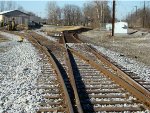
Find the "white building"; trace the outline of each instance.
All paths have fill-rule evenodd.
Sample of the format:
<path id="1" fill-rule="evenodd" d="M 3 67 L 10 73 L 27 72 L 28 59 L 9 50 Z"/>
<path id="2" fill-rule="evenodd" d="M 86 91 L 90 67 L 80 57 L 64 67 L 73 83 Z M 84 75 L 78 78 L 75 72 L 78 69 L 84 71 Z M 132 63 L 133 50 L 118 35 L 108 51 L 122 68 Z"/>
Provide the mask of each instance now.
<path id="1" fill-rule="evenodd" d="M 127 22 L 116 22 L 115 25 L 114 33 L 117 33 L 115 34 L 120 33 L 127 34 L 128 32 L 128 26 Z M 106 23 L 106 30 L 110 31 L 111 29 L 112 31 L 112 24 L 108 23 L 107 25 Z"/>
<path id="2" fill-rule="evenodd" d="M 11 11 L 6 11 L 0 12 L 0 23 L 3 19 L 4 23 L 9 23 L 7 22 L 12 21 L 13 17 L 15 20 L 16 24 L 23 24 L 27 25 L 30 18 L 30 15 L 25 13 L 18 10 L 9 10 Z"/>
<path id="3" fill-rule="evenodd" d="M 128 24 L 125 22 L 118 22 L 116 23 L 115 24 L 115 28 L 114 33 L 120 33 L 127 34 L 128 32 L 127 33 L 128 29 Z"/>
<path id="4" fill-rule="evenodd" d="M 112 30 L 112 24 L 110 23 L 106 23 L 106 30 L 108 31 Z"/>

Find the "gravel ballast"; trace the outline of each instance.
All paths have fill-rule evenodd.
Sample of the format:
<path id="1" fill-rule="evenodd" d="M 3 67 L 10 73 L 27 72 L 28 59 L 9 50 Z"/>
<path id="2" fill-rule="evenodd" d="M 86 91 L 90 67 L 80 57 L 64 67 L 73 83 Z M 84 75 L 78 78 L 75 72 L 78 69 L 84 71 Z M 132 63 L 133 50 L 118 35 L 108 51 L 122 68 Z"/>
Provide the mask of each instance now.
<path id="1" fill-rule="evenodd" d="M 55 38 L 47 35 L 48 34 L 44 34 L 47 32 L 41 32 L 41 29 L 37 29 L 39 30 L 34 30 L 34 32 L 40 35 L 45 37 L 50 40 L 56 42 L 59 40 Z"/>
<path id="2" fill-rule="evenodd" d="M 150 67 L 145 65 L 144 63 L 136 61 L 123 55 L 120 54 L 122 53 L 115 52 L 100 46 L 96 46 L 92 45 L 93 47 L 108 57 L 113 61 L 117 63 L 122 66 L 128 70 L 129 70 L 134 73 L 138 75 L 137 76 L 141 77 L 143 80 L 150 82 Z"/>
<path id="3" fill-rule="evenodd" d="M 17 42 L 18 38 L 18 36 L 3 32 L 0 32 L 0 34 L 8 38 L 11 41 L 0 43 L 0 47 L 2 47 L 6 48 L 4 52 L 0 52 L 0 88 L 0 113 L 6 112 L 11 113 L 34 113 L 38 105 L 38 101 L 40 100 L 40 97 L 38 92 L 36 88 L 36 83 L 39 73 L 41 73 L 41 67 L 40 58 L 36 49 L 25 39 L 23 43 Z"/>

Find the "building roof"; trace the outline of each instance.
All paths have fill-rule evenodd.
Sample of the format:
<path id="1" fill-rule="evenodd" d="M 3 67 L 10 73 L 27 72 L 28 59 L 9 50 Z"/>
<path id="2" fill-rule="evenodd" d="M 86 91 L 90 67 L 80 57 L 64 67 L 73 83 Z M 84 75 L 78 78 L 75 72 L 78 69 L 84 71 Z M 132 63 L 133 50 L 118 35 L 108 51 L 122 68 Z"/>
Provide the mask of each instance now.
<path id="1" fill-rule="evenodd" d="M 4 15 L 8 17 L 15 16 L 21 16 L 19 15 L 25 16 L 29 16 L 29 14 L 22 12 L 18 10 L 8 10 L 10 11 L 6 11 L 0 12 L 0 15 Z"/>

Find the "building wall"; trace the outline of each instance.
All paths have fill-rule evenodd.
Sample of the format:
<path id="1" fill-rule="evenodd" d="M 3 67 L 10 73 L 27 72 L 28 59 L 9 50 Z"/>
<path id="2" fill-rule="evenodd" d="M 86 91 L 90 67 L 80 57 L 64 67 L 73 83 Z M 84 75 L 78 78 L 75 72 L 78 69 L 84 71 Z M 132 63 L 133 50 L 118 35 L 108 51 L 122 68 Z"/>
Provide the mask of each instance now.
<path id="1" fill-rule="evenodd" d="M 0 15 L 0 23 L 3 19 L 3 15 Z"/>
<path id="2" fill-rule="evenodd" d="M 123 33 L 127 34 L 128 28 L 128 24 L 125 22 L 116 22 L 115 25 L 114 33 L 122 33 L 125 34 Z M 106 26 L 106 30 L 108 31 L 112 30 L 112 24 L 111 23 L 107 23 Z"/>
<path id="3" fill-rule="evenodd" d="M 18 16 L 18 17 L 4 17 L 4 23 L 9 23 L 7 22 L 12 21 L 13 18 L 15 19 L 15 23 L 18 24 L 23 24 L 27 25 L 29 20 L 29 18 L 27 17 Z"/>
<path id="4" fill-rule="evenodd" d="M 108 31 L 112 30 L 112 24 L 111 23 L 107 23 L 106 26 L 106 30 Z"/>
<path id="5" fill-rule="evenodd" d="M 119 22 L 115 23 L 115 28 L 114 32 L 117 33 L 123 33 L 127 34 L 127 32 L 128 24 L 125 22 Z"/>

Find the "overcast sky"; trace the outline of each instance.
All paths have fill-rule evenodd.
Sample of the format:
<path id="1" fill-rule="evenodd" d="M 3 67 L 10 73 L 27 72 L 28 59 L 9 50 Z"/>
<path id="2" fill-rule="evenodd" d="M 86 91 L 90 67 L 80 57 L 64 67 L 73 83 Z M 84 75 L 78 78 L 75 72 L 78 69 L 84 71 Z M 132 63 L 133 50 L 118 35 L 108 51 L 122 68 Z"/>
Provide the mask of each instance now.
<path id="1" fill-rule="evenodd" d="M 127 14 L 137 10 L 136 9 L 136 5 L 138 9 L 139 8 L 143 7 L 143 0 L 139 1 L 141 0 L 131 1 L 133 0 L 116 0 L 116 17 L 120 20 L 124 18 Z M 34 12 L 36 14 L 39 16 L 44 17 L 46 17 L 46 8 L 47 0 L 35 1 L 37 0 L 32 1 L 28 0 L 24 1 L 19 0 L 15 2 L 19 5 L 23 6 L 25 10 Z M 82 8 L 84 3 L 89 1 L 85 0 L 75 0 L 77 1 L 70 0 L 72 1 L 68 0 L 64 1 L 60 0 L 56 0 L 58 5 L 61 7 L 62 7 L 66 4 L 73 4 L 78 6 Z M 109 0 L 109 5 L 112 10 L 112 2 L 113 1 Z M 146 4 L 148 7 L 150 3 L 148 2 Z"/>

